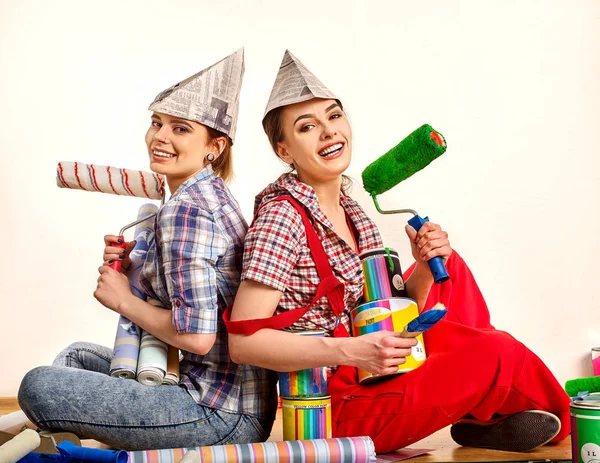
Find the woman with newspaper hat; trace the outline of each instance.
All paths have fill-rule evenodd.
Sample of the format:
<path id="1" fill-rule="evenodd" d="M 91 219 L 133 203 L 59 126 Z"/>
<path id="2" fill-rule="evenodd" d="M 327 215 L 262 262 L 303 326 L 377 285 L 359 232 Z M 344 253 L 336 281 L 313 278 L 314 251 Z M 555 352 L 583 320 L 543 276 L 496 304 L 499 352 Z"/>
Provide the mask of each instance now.
<path id="1" fill-rule="evenodd" d="M 181 379 L 178 386 L 146 386 L 136 381 L 110 377 L 109 372 L 112 351 L 107 348 L 87 343 L 75 343 L 60 354 L 51 366 L 35 368 L 24 377 L 19 392 L 20 406 L 33 423 L 43 430 L 72 432 L 83 438 L 92 438 L 119 449 L 155 449 L 263 441 L 268 438 L 276 410 L 276 393 L 272 374 L 261 368 L 233 363 L 229 357 L 226 332 L 220 317 L 224 308 L 232 302 L 239 283 L 241 250 L 247 226 L 237 203 L 224 183 L 231 175 L 231 146 L 234 141 L 244 66 L 243 50 L 241 49 L 219 62 L 160 93 L 149 108 L 153 112 L 146 139 L 151 170 L 165 176 L 172 195 L 159 211 L 156 219 L 154 244 L 150 246 L 140 279 L 148 302 L 132 295 L 126 275 L 109 268 L 110 261 L 122 260 L 126 268 L 128 251 L 109 245 L 118 237 L 110 235 L 105 237 L 106 247 L 95 296 L 106 307 L 119 313 L 159 339 L 182 350 Z"/>
<path id="2" fill-rule="evenodd" d="M 422 311 L 441 301 L 448 310 L 446 317 L 425 334 L 428 357 L 423 366 L 368 386 L 358 382 L 356 368 L 383 375 L 396 372 L 416 343 L 387 330 L 350 338 L 349 311 L 361 302 L 363 282 L 359 253 L 384 246 L 377 228 L 356 202 L 346 194 L 343 174 L 351 161 L 352 131 L 340 100 L 329 90 L 293 55 L 286 51 L 266 109 L 263 125 L 275 153 L 296 172 L 284 174 L 256 197 L 255 219 L 245 239 L 242 280 L 232 311 L 225 313 L 232 359 L 282 372 L 339 365 L 328 384 L 332 402 L 333 437 L 368 435 L 374 440 L 377 452 L 387 452 L 411 444 L 450 424 L 453 440 L 462 445 L 526 452 L 547 442 L 563 440 L 569 433 L 569 399 L 549 370 L 538 357 L 509 334 L 493 329 L 484 299 L 466 264 L 450 246 L 447 235 L 438 224 L 426 223 L 418 232 L 406 226 L 415 262 L 405 283 L 408 296 L 415 300 Z M 437 255 L 444 259 L 451 280 L 435 286 L 426 262 Z M 293 330 L 325 330 L 326 337 L 300 336 L 278 329 L 284 325 Z M 331 274 L 344 285 L 324 284 L 322 276 Z M 317 239 L 308 241 L 308 226 L 314 229 Z"/>

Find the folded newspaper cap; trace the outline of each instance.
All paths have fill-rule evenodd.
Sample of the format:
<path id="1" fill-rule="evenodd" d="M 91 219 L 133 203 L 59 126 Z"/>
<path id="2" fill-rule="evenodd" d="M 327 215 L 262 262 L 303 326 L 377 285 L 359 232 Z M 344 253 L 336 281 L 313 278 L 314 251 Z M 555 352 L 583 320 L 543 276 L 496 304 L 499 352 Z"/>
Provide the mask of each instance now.
<path id="1" fill-rule="evenodd" d="M 229 56 L 192 76 L 178 83 L 158 94 L 148 109 L 154 111 L 189 120 L 195 121 L 224 133 L 233 141 L 235 136 L 239 104 L 240 92 L 244 71 L 244 49 L 241 48 Z"/>
<path id="2" fill-rule="evenodd" d="M 316 98 L 324 98 L 337 99 L 337 97 L 293 55 L 287 50 L 286 50 L 277 75 L 263 118 L 272 110 L 276 108 Z"/>

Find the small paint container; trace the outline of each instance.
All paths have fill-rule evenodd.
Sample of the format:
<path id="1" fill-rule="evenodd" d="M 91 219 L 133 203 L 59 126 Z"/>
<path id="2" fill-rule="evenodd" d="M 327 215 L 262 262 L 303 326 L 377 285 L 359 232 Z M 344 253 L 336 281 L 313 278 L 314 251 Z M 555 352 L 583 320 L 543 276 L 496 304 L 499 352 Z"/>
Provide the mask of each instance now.
<path id="1" fill-rule="evenodd" d="M 595 347 L 591 349 L 592 359 L 592 363 L 593 375 L 596 376 L 600 376 L 600 347 Z"/>
<path id="2" fill-rule="evenodd" d="M 364 287 L 363 296 L 365 301 L 368 302 L 381 299 L 397 297 L 406 297 L 406 294 L 398 253 L 394 250 L 390 248 L 379 248 L 359 254 L 361 261 L 364 278 Z"/>
<path id="3" fill-rule="evenodd" d="M 292 399 L 282 398 L 283 438 L 285 440 L 326 439 L 332 437 L 331 402 L 330 396 L 326 396 L 315 398 L 298 398 Z"/>
<path id="4" fill-rule="evenodd" d="M 600 393 L 591 393 L 576 399 L 570 405 L 572 449 L 572 463 L 596 463 L 600 462 Z"/>
<path id="5" fill-rule="evenodd" d="M 298 371 L 288 372 L 279 372 L 279 392 L 280 396 L 288 398 L 297 398 L 323 396 L 327 395 L 327 367 L 317 367 L 319 368 L 306 369 Z M 308 330 L 304 331 L 289 331 L 303 336 L 315 336 L 324 337 L 325 332 L 322 330 Z"/>
<path id="6" fill-rule="evenodd" d="M 407 298 L 390 298 L 363 303 L 351 311 L 352 336 L 358 336 L 378 331 L 387 331 L 402 332 L 408 323 L 419 315 L 417 306 L 414 300 Z M 417 345 L 412 348 L 412 353 L 406 358 L 406 362 L 398 367 L 398 371 L 393 374 L 399 374 L 411 371 L 423 364 L 426 358 L 426 353 L 422 333 L 416 337 Z M 390 375 L 377 375 L 358 368 L 359 383 L 367 383 L 372 382 Z"/>

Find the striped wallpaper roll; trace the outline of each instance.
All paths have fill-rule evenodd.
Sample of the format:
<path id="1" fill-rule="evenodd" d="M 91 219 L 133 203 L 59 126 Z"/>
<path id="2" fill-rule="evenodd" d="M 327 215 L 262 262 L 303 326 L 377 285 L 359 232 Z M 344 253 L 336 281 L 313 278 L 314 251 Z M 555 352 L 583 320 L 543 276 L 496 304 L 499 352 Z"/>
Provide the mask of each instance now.
<path id="1" fill-rule="evenodd" d="M 142 335 L 138 365 L 137 381 L 141 383 L 150 386 L 157 386 L 161 385 L 165 376 L 167 368 L 167 359 L 168 345 L 159 339 L 155 337 L 146 331 L 142 331 Z"/>
<path id="2" fill-rule="evenodd" d="M 199 463 L 278 463 L 283 462 L 306 463 L 310 462 L 321 463 L 367 463 L 376 461 L 374 445 L 370 437 L 353 437 L 349 438 L 321 439 L 293 441 L 269 442 L 249 444 L 240 444 L 221 446 L 200 447 L 187 449 L 170 449 L 127 452 L 129 456 L 129 463 L 180 463 L 185 453 L 191 450 L 197 450 L 199 454 Z"/>
<path id="3" fill-rule="evenodd" d="M 138 359 L 140 347 L 141 329 L 136 325 L 125 317 L 121 315 L 119 319 L 116 336 L 110 368 L 110 376 L 126 379 L 135 379 L 137 374 Z"/>

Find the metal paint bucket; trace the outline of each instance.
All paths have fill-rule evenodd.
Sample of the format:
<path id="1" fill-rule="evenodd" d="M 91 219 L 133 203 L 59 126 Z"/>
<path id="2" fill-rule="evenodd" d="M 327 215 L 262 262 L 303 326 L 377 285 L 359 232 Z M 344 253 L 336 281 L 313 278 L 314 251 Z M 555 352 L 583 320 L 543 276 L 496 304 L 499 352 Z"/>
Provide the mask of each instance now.
<path id="1" fill-rule="evenodd" d="M 573 401 L 570 406 L 572 447 L 572 459 L 573 463 L 600 463 L 600 393 L 592 393 L 584 396 Z"/>
<path id="2" fill-rule="evenodd" d="M 399 297 L 406 297 L 406 294 L 398 253 L 394 250 L 390 248 L 379 248 L 359 254 L 361 261 L 364 279 L 364 287 L 363 296 L 365 301 L 368 302 L 381 299 Z"/>
<path id="3" fill-rule="evenodd" d="M 417 306 L 414 300 L 407 298 L 391 298 L 364 303 L 351 311 L 352 336 L 358 336 L 381 330 L 401 332 L 408 323 L 419 315 Z M 426 358 L 426 353 L 422 334 L 416 337 L 417 345 L 413 347 L 411 355 L 406 358 L 406 362 L 398 367 L 396 374 L 404 373 L 413 370 L 423 364 Z M 365 383 L 372 382 L 385 376 L 374 374 L 358 368 L 359 383 Z"/>
<path id="4" fill-rule="evenodd" d="M 283 420 L 283 440 L 322 439 L 332 438 L 331 401 L 330 396 L 314 398 L 300 398 L 292 399 L 282 398 Z"/>
<path id="5" fill-rule="evenodd" d="M 307 369 L 291 372 L 279 372 L 279 393 L 281 397 L 292 398 L 327 396 L 327 367 L 319 367 L 317 368 Z M 304 336 L 316 336 L 323 337 L 325 332 L 322 330 L 309 330 L 305 331 L 292 331 L 293 333 Z"/>
<path id="6" fill-rule="evenodd" d="M 600 376 L 600 347 L 594 347 L 591 349 L 592 357 L 592 367 L 594 376 Z"/>

